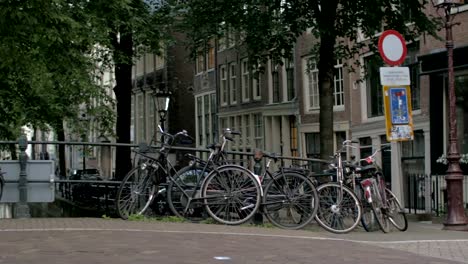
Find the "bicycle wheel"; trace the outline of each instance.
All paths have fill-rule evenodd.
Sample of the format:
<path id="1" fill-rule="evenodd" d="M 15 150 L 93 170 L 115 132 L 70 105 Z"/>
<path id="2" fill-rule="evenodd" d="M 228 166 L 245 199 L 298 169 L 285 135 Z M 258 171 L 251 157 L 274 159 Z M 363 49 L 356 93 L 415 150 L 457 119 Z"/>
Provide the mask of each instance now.
<path id="1" fill-rule="evenodd" d="M 406 231 L 408 227 L 408 223 L 406 215 L 400 204 L 400 203 L 392 191 L 386 188 L 385 191 L 386 191 L 387 205 L 388 207 L 386 213 L 388 217 L 390 222 L 394 227 L 400 231 Z"/>
<path id="2" fill-rule="evenodd" d="M 362 212 L 361 223 L 365 231 L 369 232 L 373 232 L 381 229 L 377 222 L 375 218 L 374 212 L 372 211 L 371 206 L 366 202 L 368 201 L 363 201 L 362 204 Z"/>
<path id="3" fill-rule="evenodd" d="M 231 165 L 223 165 L 209 173 L 202 187 L 202 196 L 204 200 L 206 210 L 212 218 L 221 223 L 231 225 L 238 225 L 244 223 L 254 216 L 260 206 L 262 189 L 252 172 L 239 166 Z"/>
<path id="4" fill-rule="evenodd" d="M 283 172 L 274 176 L 274 179 L 268 182 L 264 189 L 263 203 L 262 203 L 264 214 L 271 223 L 281 228 L 290 229 L 299 229 L 310 223 L 317 213 L 318 205 L 318 197 L 317 192 L 312 182 L 302 175 L 298 173 L 290 172 Z"/>
<path id="5" fill-rule="evenodd" d="M 358 198 L 356 196 L 349 188 L 340 185 L 336 183 L 326 183 L 317 187 L 317 191 L 319 199 L 319 207 L 315 218 L 318 224 L 328 231 L 340 234 L 350 232 L 358 225 L 362 215 L 361 205 Z M 337 200 L 341 193 L 342 198 L 340 202 Z"/>
<path id="6" fill-rule="evenodd" d="M 152 179 L 152 175 L 155 171 L 149 168 L 143 169 L 139 167 L 135 167 L 125 176 L 120 185 L 117 193 L 116 202 L 117 212 L 122 219 L 128 219 L 129 216 L 134 214 L 139 215 L 143 214 L 149 206 L 154 198 L 157 188 Z"/>
<path id="7" fill-rule="evenodd" d="M 385 212 L 385 209 L 383 209 L 381 200 L 377 196 L 378 192 L 379 191 L 375 189 L 373 185 L 371 187 L 372 191 L 371 193 L 372 197 L 372 201 L 370 204 L 371 209 L 375 217 L 375 219 L 380 228 L 384 233 L 388 233 L 390 231 L 390 227 L 388 218 Z"/>
<path id="8" fill-rule="evenodd" d="M 208 173 L 203 171 L 203 169 L 196 166 L 186 166 L 178 171 L 173 177 L 173 178 L 169 183 L 167 191 L 167 198 L 169 206 L 173 214 L 179 217 L 184 218 L 190 221 L 197 222 L 206 218 L 205 209 L 203 205 L 203 201 L 200 199 L 190 200 L 193 198 L 199 198 L 201 192 L 200 183 L 197 187 L 197 181 L 206 177 Z M 195 196 L 192 195 L 196 192 Z"/>

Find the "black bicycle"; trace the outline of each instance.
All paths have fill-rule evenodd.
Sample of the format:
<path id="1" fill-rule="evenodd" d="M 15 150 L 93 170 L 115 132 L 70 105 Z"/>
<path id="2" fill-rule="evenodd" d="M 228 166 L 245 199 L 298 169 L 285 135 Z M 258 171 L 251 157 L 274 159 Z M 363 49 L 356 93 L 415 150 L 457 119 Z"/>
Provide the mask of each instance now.
<path id="1" fill-rule="evenodd" d="M 318 195 L 314 184 L 306 177 L 307 173 L 303 170 L 299 168 L 286 168 L 281 166 L 278 170 L 270 173 L 270 166 L 272 162 L 276 163 L 281 157 L 277 154 L 258 151 L 255 154 L 256 161 L 260 161 L 263 157 L 267 158 L 264 171 L 260 177 L 263 188 L 263 198 L 262 203 L 263 213 L 271 223 L 281 228 L 288 229 L 299 229 L 310 223 L 316 215 L 319 205 Z"/>
<path id="2" fill-rule="evenodd" d="M 121 183 L 117 192 L 116 201 L 117 212 L 122 219 L 127 219 L 131 215 L 141 215 L 146 212 L 152 203 L 159 191 L 160 184 L 166 180 L 168 174 L 177 170 L 172 166 L 168 160 L 168 155 L 173 145 L 179 137 L 189 137 L 188 133 L 184 130 L 174 135 L 165 132 L 159 127 L 160 132 L 162 136 L 161 148 L 156 151 L 150 146 L 144 144 L 140 145 L 139 149 L 134 151 L 139 159 L 136 166 L 125 176 Z"/>

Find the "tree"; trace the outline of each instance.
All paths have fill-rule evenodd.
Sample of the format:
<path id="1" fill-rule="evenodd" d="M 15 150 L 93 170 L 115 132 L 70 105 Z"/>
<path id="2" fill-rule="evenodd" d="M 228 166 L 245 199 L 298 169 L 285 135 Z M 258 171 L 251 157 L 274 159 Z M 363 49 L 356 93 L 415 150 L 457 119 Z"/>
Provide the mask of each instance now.
<path id="1" fill-rule="evenodd" d="M 407 41 L 411 41 L 425 33 L 434 34 L 437 24 L 435 19 L 425 15 L 424 10 L 428 0 L 357 0 L 352 1 L 332 0 L 323 1 L 317 0 L 240 0 L 236 1 L 224 0 L 213 1 L 199 0 L 186 1 L 185 12 L 184 29 L 189 31 L 193 54 L 203 46 L 207 39 L 214 37 L 221 37 L 228 29 L 239 32 L 247 51 L 252 67 L 254 68 L 270 59 L 273 64 L 282 64 L 282 58 L 292 58 L 291 53 L 297 38 L 307 30 L 311 30 L 317 41 L 313 51 L 318 61 L 320 105 L 320 141 L 321 157 L 326 158 L 333 153 L 333 73 L 335 59 L 350 59 L 363 50 L 375 50 L 378 37 L 376 34 L 384 29 L 394 29 L 402 33 Z M 369 40 L 360 42 L 356 38 L 358 30 Z"/>
<path id="2" fill-rule="evenodd" d="M 87 110 L 97 117 L 113 120 L 108 107 L 93 107 L 92 100 L 98 96 L 105 101 L 110 100 L 95 82 L 95 57 L 90 56 L 94 43 L 86 16 L 73 0 L 38 1 L 40 0 L 22 1 L 9 0 L 0 2 L 0 32 L 2 39 L 0 46 L 0 106 L 0 138 L 12 140 L 17 138 L 21 132 L 21 127 L 27 125 L 45 130 L 52 129 L 58 132 L 59 140 L 65 140 L 64 131 L 65 122 L 74 131 L 79 130 L 78 121 L 82 105 L 88 105 Z M 62 150 L 60 159 L 62 170 L 66 164 Z M 100 126 L 105 130 L 109 130 L 109 126 Z"/>
<path id="3" fill-rule="evenodd" d="M 115 68 L 115 76 L 116 84 L 114 88 L 117 104 L 116 136 L 118 143 L 130 143 L 131 108 L 132 86 L 132 67 L 136 59 L 145 52 L 150 52 L 160 55 L 163 47 L 170 38 L 170 28 L 172 21 L 172 9 L 170 3 L 163 1 L 123 0 L 117 0 L 110 2 L 106 0 L 98 0 L 94 1 L 82 1 L 86 13 L 93 15 L 90 22 L 93 26 L 93 30 L 98 36 L 96 41 L 102 48 L 99 57 L 107 64 Z M 131 155 L 129 147 L 118 147 L 116 155 L 116 179 L 122 179 L 131 168 Z"/>

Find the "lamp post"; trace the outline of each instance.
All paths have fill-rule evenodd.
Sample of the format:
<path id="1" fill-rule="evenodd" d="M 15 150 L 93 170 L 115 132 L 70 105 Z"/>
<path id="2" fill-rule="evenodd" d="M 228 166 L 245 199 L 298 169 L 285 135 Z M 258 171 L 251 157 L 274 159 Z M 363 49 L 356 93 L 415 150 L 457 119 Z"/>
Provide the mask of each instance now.
<path id="1" fill-rule="evenodd" d="M 464 0 L 432 0 L 433 5 L 438 9 L 443 9 L 445 13 L 444 18 L 444 25 L 446 33 L 446 43 L 448 62 L 448 79 L 449 113 L 449 145 L 447 158 L 448 162 L 448 168 L 446 176 L 447 190 L 447 200 L 448 208 L 447 217 L 444 223 L 444 229 L 456 230 L 465 228 L 467 223 L 465 213 L 463 206 L 463 176 L 459 162 L 460 156 L 458 148 L 457 122 L 456 111 L 456 100 L 454 80 L 453 55 L 454 41 L 453 43 L 452 27 L 457 24 L 453 23 L 454 15 L 452 12 L 452 8 L 464 3 Z"/>
<path id="2" fill-rule="evenodd" d="M 155 95 L 156 99 L 157 107 L 160 119 L 160 124 L 161 128 L 164 132 L 165 129 L 165 126 L 164 126 L 166 119 L 168 109 L 171 95 L 171 93 L 167 91 L 164 91 L 158 90 Z"/>

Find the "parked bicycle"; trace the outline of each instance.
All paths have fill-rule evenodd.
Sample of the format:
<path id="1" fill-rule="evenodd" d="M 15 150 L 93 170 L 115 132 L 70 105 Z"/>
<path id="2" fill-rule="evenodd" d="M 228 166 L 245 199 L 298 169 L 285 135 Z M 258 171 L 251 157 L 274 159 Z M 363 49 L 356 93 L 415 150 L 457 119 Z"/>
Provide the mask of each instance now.
<path id="1" fill-rule="evenodd" d="M 322 184 L 317 187 L 317 191 L 319 198 L 319 208 L 315 218 L 318 224 L 328 231 L 335 233 L 346 233 L 352 231 L 360 222 L 362 214 L 361 204 L 358 197 L 355 195 L 354 190 L 352 190 L 344 184 L 345 177 L 344 172 L 344 163 L 342 159 L 341 153 L 354 142 L 350 140 L 345 140 L 342 145 L 342 148 L 336 151 L 334 155 L 334 159 L 332 163 L 330 163 L 331 170 L 336 178 L 334 182 L 330 182 Z"/>
<path id="2" fill-rule="evenodd" d="M 390 223 L 396 228 L 401 231 L 407 230 L 408 224 L 405 212 L 402 208 L 400 203 L 391 190 L 387 188 L 382 170 L 375 161 L 375 157 L 379 152 L 387 150 L 390 146 L 385 146 L 376 150 L 369 156 L 359 160 L 357 164 L 353 166 L 349 166 L 353 183 L 354 189 L 360 197 L 363 205 L 363 216 L 361 221 L 363 226 L 366 231 L 370 231 L 374 230 L 373 226 L 375 222 L 384 233 L 390 232 Z M 367 164 L 363 166 L 359 165 L 362 162 Z M 354 184 L 355 180 L 359 184 Z"/>
<path id="3" fill-rule="evenodd" d="M 167 176 L 171 171 L 175 171 L 174 166 L 169 162 L 168 157 L 169 152 L 172 146 L 179 137 L 189 137 L 187 131 L 184 130 L 174 135 L 164 132 L 158 125 L 162 138 L 161 147 L 156 152 L 152 147 L 142 143 L 137 150 L 134 150 L 136 157 L 138 157 L 138 163 L 123 179 L 117 191 L 116 202 L 117 212 L 121 218 L 126 219 L 131 215 L 141 215 L 148 209 L 158 192 L 160 183 L 164 181 Z"/>
<path id="4" fill-rule="evenodd" d="M 187 217 L 187 212 L 193 212 L 192 201 L 201 200 L 207 213 L 217 221 L 226 224 L 234 225 L 243 223 L 251 218 L 259 208 L 262 189 L 258 179 L 252 172 L 238 165 L 228 164 L 210 166 L 205 179 L 204 173 L 198 174 L 204 177 L 197 178 L 198 186 L 201 182 L 201 194 L 198 198 L 198 191 L 185 191 L 187 185 L 182 185 L 176 180 L 181 179 L 180 172 L 176 171 L 167 156 L 176 139 L 181 136 L 188 136 L 186 130 L 173 135 L 160 130 L 164 138 L 162 147 L 157 152 L 155 157 L 141 151 L 136 154 L 146 158 L 124 178 L 117 194 L 117 207 L 120 216 L 125 219 L 132 214 L 143 214 L 150 205 L 161 182 L 169 181 L 172 185 L 168 190 L 168 197 L 186 197 L 184 203 L 179 203 L 177 207 L 174 198 L 169 201 L 170 206 L 183 217 Z M 227 135 L 238 133 L 226 128 L 224 135 L 225 139 L 220 149 L 224 149 L 227 140 L 233 140 Z M 182 190 L 183 196 L 173 196 L 174 187 Z M 198 190 L 199 186 L 189 187 L 193 190 Z M 183 211 L 178 210 L 180 204 L 183 204 Z M 193 169 L 191 173 L 184 175 L 193 175 Z"/>
<path id="5" fill-rule="evenodd" d="M 265 169 L 260 177 L 263 187 L 263 196 L 262 203 L 263 213 L 271 223 L 281 228 L 290 229 L 299 229 L 310 223 L 316 215 L 318 208 L 318 195 L 314 185 L 304 174 L 305 174 L 301 169 L 289 168 L 280 167 L 276 172 L 270 172 L 270 166 L 272 162 L 277 163 L 280 157 L 278 154 L 258 151 L 254 154 L 257 162 L 264 157 L 268 159 L 265 165 Z"/>
<path id="6" fill-rule="evenodd" d="M 224 150 L 228 141 L 233 141 L 232 135 L 240 135 L 240 132 L 225 128 L 221 137 L 223 143 L 219 144 L 211 144 L 206 147 L 210 150 L 209 158 L 206 161 L 190 154 L 185 156 L 191 160 L 189 165 L 183 168 L 176 173 L 169 179 L 169 183 L 167 189 L 167 200 L 170 208 L 174 215 L 184 218 L 194 222 L 202 220 L 206 218 L 205 207 L 201 193 L 202 182 L 215 167 L 228 164 L 232 161 L 227 160 L 227 155 Z"/>

